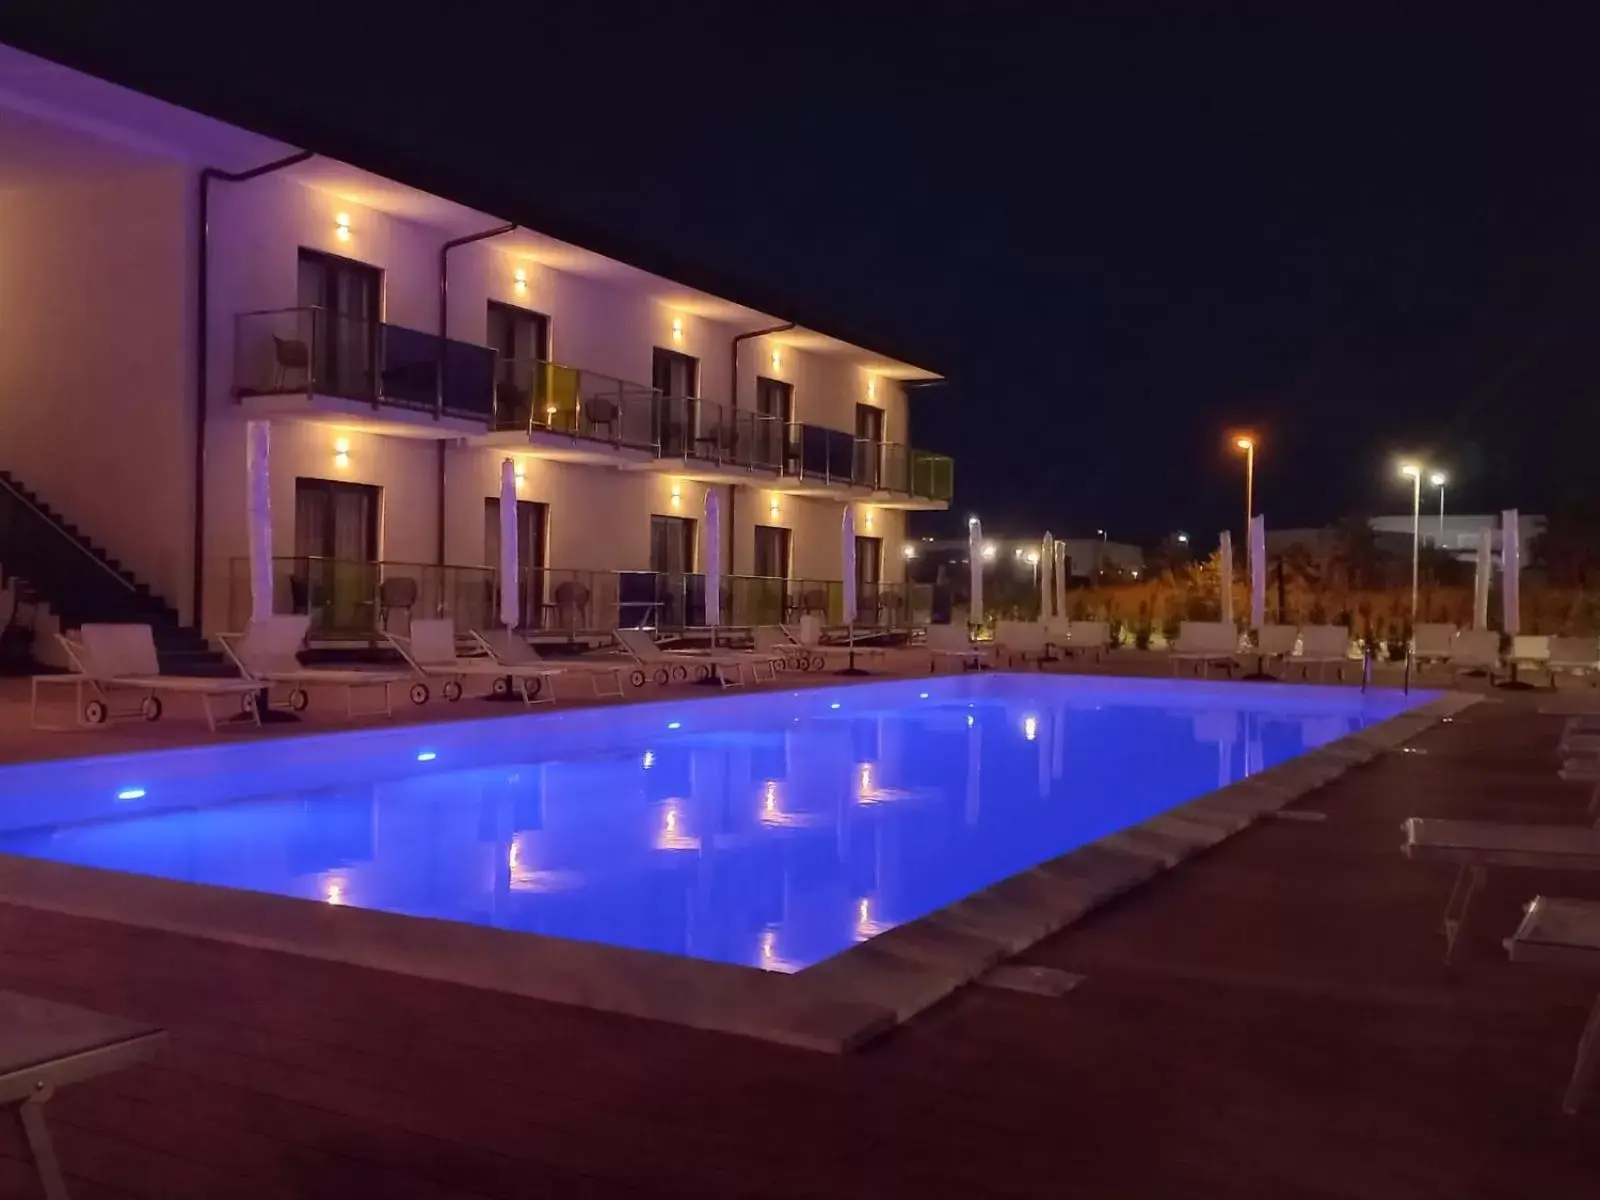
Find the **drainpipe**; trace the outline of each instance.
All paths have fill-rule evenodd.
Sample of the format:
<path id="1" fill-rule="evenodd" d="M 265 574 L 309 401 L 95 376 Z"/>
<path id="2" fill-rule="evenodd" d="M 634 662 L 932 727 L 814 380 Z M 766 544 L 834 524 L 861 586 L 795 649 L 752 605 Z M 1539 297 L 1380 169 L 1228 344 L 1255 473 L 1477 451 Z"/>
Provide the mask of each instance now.
<path id="1" fill-rule="evenodd" d="M 788 331 L 796 328 L 794 321 L 738 334 L 732 339 L 730 351 L 730 410 L 737 413 L 739 392 L 738 353 L 741 342 L 750 339 Z M 728 534 L 727 559 L 730 575 L 737 574 L 734 550 L 735 546 L 735 487 L 728 486 Z M 779 436 L 786 438 L 788 432 L 784 429 Z"/>
<path id="2" fill-rule="evenodd" d="M 435 420 L 442 420 L 443 415 L 448 324 L 448 273 L 449 253 L 458 247 L 493 238 L 514 231 L 518 225 L 509 222 L 500 226 L 447 241 L 441 246 L 439 256 L 438 358 L 436 372 L 436 397 Z M 443 438 L 436 441 L 436 523 L 437 527 L 436 556 L 437 565 L 444 566 L 446 557 L 446 503 L 445 499 L 447 447 Z"/>
<path id="3" fill-rule="evenodd" d="M 193 536 L 192 622 L 198 630 L 203 622 L 204 579 L 205 460 L 208 413 L 209 331 L 209 197 L 212 182 L 241 183 L 294 166 L 313 157 L 314 151 L 303 150 L 246 171 L 230 172 L 207 166 L 200 171 L 197 221 L 198 229 L 198 254 L 197 258 L 195 370 L 197 407 L 194 428 Z"/>

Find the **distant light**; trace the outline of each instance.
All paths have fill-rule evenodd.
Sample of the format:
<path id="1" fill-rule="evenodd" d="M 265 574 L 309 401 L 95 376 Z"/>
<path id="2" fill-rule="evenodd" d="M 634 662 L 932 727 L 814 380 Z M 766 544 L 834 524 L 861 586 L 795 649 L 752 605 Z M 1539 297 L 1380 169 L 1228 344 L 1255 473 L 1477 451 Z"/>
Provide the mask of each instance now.
<path id="1" fill-rule="evenodd" d="M 966 723 L 968 727 L 972 727 L 975 723 L 974 715 L 968 714 L 966 718 Z"/>
<path id="2" fill-rule="evenodd" d="M 1430 476 L 1429 481 L 1432 486 L 1439 487 L 1443 487 L 1448 481 L 1446 474 L 1440 471 L 1435 471 Z"/>
<path id="3" fill-rule="evenodd" d="M 654 766 L 655 758 L 653 751 L 648 750 L 644 752 L 642 759 L 642 767 L 647 770 Z"/>
<path id="4" fill-rule="evenodd" d="M 1400 465 L 1399 472 L 1403 477 L 1412 478 L 1420 477 L 1421 469 L 1417 464 L 1408 462 Z"/>
<path id="5" fill-rule="evenodd" d="M 1032 714 L 1024 717 L 1022 724 L 1022 729 L 1025 739 L 1030 742 L 1036 740 L 1038 732 L 1038 718 Z"/>
<path id="6" fill-rule="evenodd" d="M 121 789 L 116 795 L 116 799 L 120 801 L 130 801 L 140 799 L 146 797 L 146 790 L 138 787 Z"/>
<path id="7" fill-rule="evenodd" d="M 681 722 L 674 721 L 668 723 L 667 728 L 670 730 L 677 730 L 681 728 Z"/>
<path id="8" fill-rule="evenodd" d="M 830 710 L 838 710 L 841 706 L 839 702 L 834 702 L 830 704 Z"/>
<path id="9" fill-rule="evenodd" d="M 1037 565 L 1040 560 L 1040 555 L 1038 551 L 1029 551 L 1026 557 L 1030 565 Z"/>
<path id="10" fill-rule="evenodd" d="M 926 692 L 919 693 L 919 699 L 929 699 L 930 694 Z"/>
<path id="11" fill-rule="evenodd" d="M 1188 544 L 1189 538 L 1186 533 L 1179 533 L 1177 536 L 1177 541 L 1181 544 Z"/>
<path id="12" fill-rule="evenodd" d="M 1234 444 L 1236 448 L 1243 451 L 1247 451 L 1253 449 L 1255 443 L 1253 438 L 1246 436 L 1240 436 L 1235 439 Z"/>
<path id="13" fill-rule="evenodd" d="M 914 559 L 917 554 L 917 550 L 914 544 L 910 543 L 906 543 L 903 547 L 902 552 L 904 558 L 908 560 Z"/>
<path id="14" fill-rule="evenodd" d="M 435 760 L 437 756 L 436 752 L 430 750 L 419 752 L 416 756 L 417 762 L 429 762 Z"/>
<path id="15" fill-rule="evenodd" d="M 998 550 L 993 542 L 983 544 L 982 551 L 982 558 L 986 561 L 991 561 L 995 559 Z"/>

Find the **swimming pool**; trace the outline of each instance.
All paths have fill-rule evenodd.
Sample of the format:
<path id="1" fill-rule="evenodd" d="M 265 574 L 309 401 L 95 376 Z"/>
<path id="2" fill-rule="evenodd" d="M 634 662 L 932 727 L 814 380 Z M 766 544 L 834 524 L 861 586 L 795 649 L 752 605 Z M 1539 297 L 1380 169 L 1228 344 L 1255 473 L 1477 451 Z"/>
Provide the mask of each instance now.
<path id="1" fill-rule="evenodd" d="M 1012 674 L 973 675 L 596 708 L 520 717 L 230 744 L 0 769 L 0 853 L 779 971 L 800 970 L 1042 862 L 1417 705 L 1430 695 L 1266 684 L 1219 684 Z"/>

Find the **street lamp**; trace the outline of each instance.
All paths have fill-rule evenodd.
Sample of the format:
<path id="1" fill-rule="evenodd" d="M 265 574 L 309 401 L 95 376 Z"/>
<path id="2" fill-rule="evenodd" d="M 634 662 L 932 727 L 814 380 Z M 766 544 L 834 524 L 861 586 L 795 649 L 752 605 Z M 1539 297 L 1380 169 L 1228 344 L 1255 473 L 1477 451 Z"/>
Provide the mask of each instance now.
<path id="1" fill-rule="evenodd" d="M 1176 539 L 1179 544 L 1188 545 L 1189 540 L 1188 534 L 1180 532 L 1177 535 Z"/>
<path id="2" fill-rule="evenodd" d="M 1420 527 L 1420 491 L 1423 469 L 1419 464 L 1407 462 L 1400 466 L 1400 475 L 1411 480 L 1413 491 L 1413 540 L 1411 594 L 1411 624 L 1414 637 L 1415 635 L 1418 603 L 1418 574 Z"/>
<path id="3" fill-rule="evenodd" d="M 1430 484 L 1439 489 L 1439 532 L 1437 545 L 1440 549 L 1444 549 L 1445 529 L 1445 487 L 1449 477 L 1442 471 L 1433 471 L 1429 478 Z"/>
<path id="4" fill-rule="evenodd" d="M 1234 446 L 1246 455 L 1246 524 L 1245 528 L 1246 550 L 1246 561 L 1248 566 L 1249 527 L 1254 514 L 1253 509 L 1253 481 L 1256 440 L 1253 435 L 1241 435 L 1234 438 Z"/>

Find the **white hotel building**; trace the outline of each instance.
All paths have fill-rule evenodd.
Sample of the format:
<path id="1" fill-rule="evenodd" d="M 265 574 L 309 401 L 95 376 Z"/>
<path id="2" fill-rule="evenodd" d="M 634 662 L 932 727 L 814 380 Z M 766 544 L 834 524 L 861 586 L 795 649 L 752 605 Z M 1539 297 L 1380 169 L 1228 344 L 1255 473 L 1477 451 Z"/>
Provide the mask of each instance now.
<path id="1" fill-rule="evenodd" d="M 841 516 L 853 506 L 865 621 L 912 618 L 903 553 L 905 511 L 948 506 L 952 461 L 908 448 L 908 391 L 932 372 L 537 232 L 509 212 L 489 213 L 0 46 L 0 573 L 25 579 L 66 622 L 147 615 L 161 626 L 166 651 L 239 623 L 246 613 L 245 427 L 253 417 L 272 420 L 271 498 L 279 609 L 312 612 L 316 633 L 355 636 L 414 613 L 451 613 L 464 628 L 492 615 L 501 461 L 516 461 L 525 627 L 605 629 L 620 623 L 695 624 L 701 603 L 702 518 L 707 490 L 723 489 L 725 609 L 738 624 L 837 609 L 842 571 Z"/>

